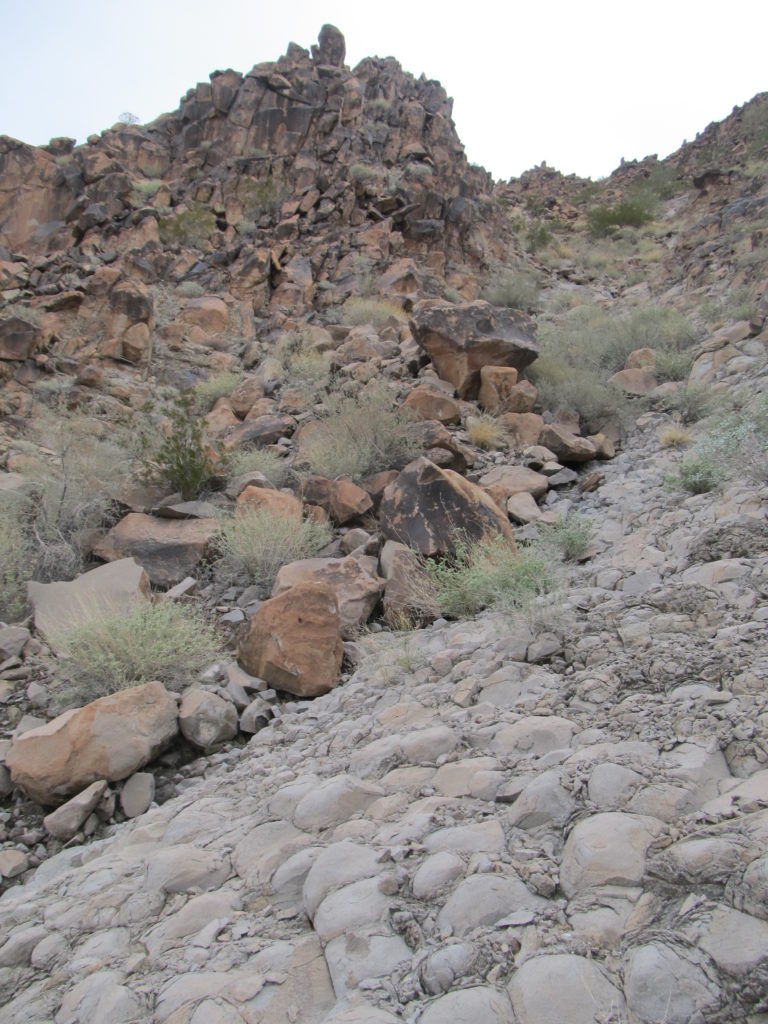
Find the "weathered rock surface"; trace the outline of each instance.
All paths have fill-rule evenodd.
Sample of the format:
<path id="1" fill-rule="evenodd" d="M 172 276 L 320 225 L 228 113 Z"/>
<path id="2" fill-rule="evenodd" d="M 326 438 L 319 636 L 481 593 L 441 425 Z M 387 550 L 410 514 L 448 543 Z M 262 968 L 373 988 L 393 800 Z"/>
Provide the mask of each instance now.
<path id="1" fill-rule="evenodd" d="M 337 684 L 342 658 L 341 621 L 337 599 L 332 589 L 324 583 L 300 582 L 283 593 L 263 603 L 250 621 L 247 632 L 239 644 L 238 661 L 248 673 L 265 680 L 276 688 L 298 696 L 314 696 L 325 693 Z"/>
<path id="2" fill-rule="evenodd" d="M 68 711 L 47 724 L 24 733 L 14 739 L 6 756 L 6 763 L 15 784 L 19 786 L 33 799 L 44 805 L 49 805 L 72 793 L 77 793 L 98 780 L 119 781 L 149 763 L 170 744 L 178 732 L 176 700 L 160 683 L 152 682 L 100 698 L 82 708 Z"/>
<path id="3" fill-rule="evenodd" d="M 300 583 L 315 582 L 324 584 L 332 590 L 338 602 L 341 636 L 347 638 L 352 638 L 360 627 L 368 621 L 383 592 L 385 582 L 376 574 L 376 558 L 364 556 L 357 557 L 349 556 L 343 559 L 331 558 L 310 558 L 288 563 L 279 570 L 273 587 L 272 596 L 276 597 Z"/>
<path id="4" fill-rule="evenodd" d="M 535 360 L 538 350 L 534 340 L 532 322 L 525 314 L 507 309 L 500 309 L 480 300 L 470 303 L 455 305 L 448 304 L 417 306 L 414 310 L 410 322 L 411 330 L 416 341 L 427 353 L 441 378 L 453 384 L 460 398 L 471 398 L 477 395 L 480 385 L 480 371 L 483 366 L 511 367 L 518 370 L 523 369 Z"/>
<path id="5" fill-rule="evenodd" d="M 115 526 L 94 546 L 94 553 L 109 562 L 129 557 L 134 559 L 146 572 L 152 584 L 159 586 L 172 586 L 191 574 L 206 555 L 211 541 L 219 530 L 218 521 L 211 519 L 162 519 L 139 513 L 130 513 Z"/>
<path id="6" fill-rule="evenodd" d="M 395 482 L 386 488 L 381 504 L 380 517 L 382 533 L 387 538 L 402 542 L 422 554 L 430 556 L 454 551 L 457 543 L 463 540 L 501 535 L 513 543 L 513 536 L 507 517 L 484 491 L 453 471 L 439 468 L 423 457 L 407 465 Z"/>

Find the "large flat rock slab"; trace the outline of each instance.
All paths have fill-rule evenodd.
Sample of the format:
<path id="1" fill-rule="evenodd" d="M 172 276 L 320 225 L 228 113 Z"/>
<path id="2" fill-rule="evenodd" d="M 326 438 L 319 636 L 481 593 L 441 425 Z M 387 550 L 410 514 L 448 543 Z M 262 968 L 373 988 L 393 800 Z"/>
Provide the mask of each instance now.
<path id="1" fill-rule="evenodd" d="M 220 528 L 217 520 L 210 518 L 188 519 L 163 519 L 140 513 L 129 513 L 94 546 L 94 554 L 110 562 L 130 556 L 145 569 L 152 584 L 158 586 L 172 586 L 191 574 L 207 553 L 211 541 Z"/>

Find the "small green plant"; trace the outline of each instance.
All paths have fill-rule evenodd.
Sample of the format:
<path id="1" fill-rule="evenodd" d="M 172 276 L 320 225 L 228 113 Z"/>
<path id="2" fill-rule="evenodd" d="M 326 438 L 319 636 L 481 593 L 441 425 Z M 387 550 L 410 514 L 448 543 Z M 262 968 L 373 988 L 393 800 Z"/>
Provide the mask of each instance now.
<path id="1" fill-rule="evenodd" d="M 280 361 L 287 385 L 304 389 L 312 396 L 321 383 L 327 380 L 330 370 L 330 354 L 311 348 L 307 343 L 306 335 L 299 331 L 292 331 L 282 336 L 275 349 L 275 355 Z"/>
<path id="2" fill-rule="evenodd" d="M 383 97 L 377 97 L 366 101 L 366 110 L 373 116 L 385 117 L 391 111 L 392 107 L 391 101 Z"/>
<path id="3" fill-rule="evenodd" d="M 525 270 L 516 271 L 504 270 L 495 272 L 481 296 L 495 306 L 521 309 L 528 311 L 535 310 L 538 304 L 539 286 L 537 281 L 531 273 Z"/>
<path id="4" fill-rule="evenodd" d="M 351 181 L 357 184 L 364 184 L 372 182 L 379 176 L 379 172 L 373 167 L 359 163 L 354 163 L 349 168 L 349 176 Z"/>
<path id="5" fill-rule="evenodd" d="M 723 472 L 710 455 L 701 453 L 695 453 L 684 459 L 680 465 L 677 477 L 672 481 L 693 494 L 699 494 L 711 491 L 721 483 L 724 477 Z"/>
<path id="6" fill-rule="evenodd" d="M 204 288 L 196 282 L 190 281 L 183 281 L 177 286 L 176 291 L 179 296 L 186 298 L 195 298 L 200 297 L 205 294 Z"/>
<path id="7" fill-rule="evenodd" d="M 27 606 L 26 593 L 26 583 L 33 575 L 35 560 L 35 554 L 28 522 L 23 510 L 23 503 L 14 495 L 0 493 L 0 620 L 13 621 L 22 616 Z"/>
<path id="8" fill-rule="evenodd" d="M 204 413 L 210 410 L 218 399 L 229 396 L 241 381 L 243 377 L 228 370 L 199 383 L 194 387 L 194 403 L 197 410 Z"/>
<path id="9" fill-rule="evenodd" d="M 139 180 L 132 185 L 131 198 L 132 202 L 136 205 L 142 205 L 150 201 L 162 187 L 164 183 L 161 179 Z"/>
<path id="10" fill-rule="evenodd" d="M 276 180 L 271 177 L 257 180 L 249 179 L 242 180 L 237 191 L 245 207 L 245 215 L 244 220 L 254 222 L 266 214 L 275 213 L 279 208 L 283 200 L 284 192 Z"/>
<path id="11" fill-rule="evenodd" d="M 224 522 L 216 543 L 218 555 L 214 568 L 215 575 L 223 582 L 242 581 L 260 588 L 265 595 L 270 592 L 278 571 L 282 565 L 314 555 L 331 540 L 332 532 L 327 524 L 276 513 L 268 508 L 256 508 L 245 511 Z"/>
<path id="12" fill-rule="evenodd" d="M 653 217 L 646 203 L 640 200 L 628 200 L 612 206 L 604 205 L 593 207 L 587 212 L 587 220 L 588 230 L 593 237 L 606 237 L 614 233 L 617 228 L 626 226 L 633 227 L 640 227 L 651 221 Z"/>
<path id="13" fill-rule="evenodd" d="M 431 578 L 438 603 L 444 615 L 454 618 L 470 616 L 488 607 L 511 611 L 524 611 L 539 597 L 556 589 L 562 580 L 562 570 L 551 549 L 544 544 L 535 544 L 515 550 L 504 537 L 499 537 L 456 546 L 456 557 L 427 564 L 427 571 Z"/>
<path id="14" fill-rule="evenodd" d="M 142 440 L 142 456 L 147 477 L 161 477 L 173 491 L 180 491 L 183 501 L 195 499 L 213 480 L 216 475 L 216 453 L 206 441 L 204 435 L 204 426 L 197 409 L 194 394 L 188 392 L 178 397 L 174 403 L 165 410 L 170 424 L 167 433 L 158 446 L 145 434 Z"/>
<path id="15" fill-rule="evenodd" d="M 227 463 L 228 475 L 232 480 L 248 472 L 259 472 L 276 488 L 282 487 L 288 478 L 289 467 L 285 459 L 275 451 L 268 448 L 246 448 L 237 450 L 230 455 Z"/>
<path id="16" fill-rule="evenodd" d="M 537 220 L 531 225 L 526 234 L 525 239 L 525 247 L 527 251 L 533 254 L 547 247 L 552 241 L 554 236 L 552 232 L 543 221 Z"/>
<path id="17" fill-rule="evenodd" d="M 342 322 L 354 325 L 361 325 L 370 324 L 376 328 L 382 328 L 392 318 L 402 323 L 406 320 L 406 316 L 401 305 L 393 301 L 387 300 L 376 300 L 358 296 L 352 296 L 345 301 L 342 308 Z"/>
<path id="18" fill-rule="evenodd" d="M 129 611 L 105 612 L 61 635 L 61 647 L 67 653 L 63 662 L 65 681 L 59 691 L 61 702 L 82 704 L 132 686 L 157 679 L 172 690 L 180 690 L 193 681 L 194 674 L 222 655 L 222 645 L 203 615 L 192 606 L 167 600 L 152 601 L 142 599 Z"/>
<path id="19" fill-rule="evenodd" d="M 301 462 L 313 472 L 331 478 L 347 476 L 359 479 L 371 473 L 404 465 L 420 448 L 416 425 L 397 405 L 391 392 L 386 385 L 376 382 L 354 397 L 331 396 L 326 400 L 324 417 L 315 424 L 312 431 L 301 443 Z"/>
<path id="20" fill-rule="evenodd" d="M 675 416 L 683 424 L 691 424 L 697 422 L 709 413 L 712 407 L 713 399 L 711 390 L 707 385 L 695 382 L 680 385 L 675 391 L 663 397 L 661 402 L 664 409 Z"/>
<path id="21" fill-rule="evenodd" d="M 685 351 L 658 351 L 655 358 L 655 375 L 659 381 L 682 381 L 686 379 L 690 371 L 693 361 L 690 353 Z"/>
<path id="22" fill-rule="evenodd" d="M 160 240 L 164 245 L 186 245 L 199 246 L 208 240 L 216 227 L 215 217 L 212 211 L 203 207 L 195 206 L 166 217 L 160 217 L 158 221 L 158 229 Z"/>
<path id="23" fill-rule="evenodd" d="M 593 538 L 594 530 L 591 522 L 583 516 L 573 515 L 561 519 L 552 525 L 540 527 L 540 533 L 543 539 L 555 547 L 566 562 L 578 562 L 586 555 L 590 548 Z"/>

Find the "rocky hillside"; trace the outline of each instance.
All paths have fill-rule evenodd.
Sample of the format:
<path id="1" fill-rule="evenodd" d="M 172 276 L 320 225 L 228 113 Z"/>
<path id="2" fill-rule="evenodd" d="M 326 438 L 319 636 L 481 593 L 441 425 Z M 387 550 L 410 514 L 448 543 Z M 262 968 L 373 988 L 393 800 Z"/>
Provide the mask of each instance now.
<path id="1" fill-rule="evenodd" d="M 0 138 L 0 885 L 0 1023 L 285 1024 L 471 1021 L 484 1024 L 763 1024 L 768 1017 L 768 391 L 768 94 L 761 95 L 663 161 L 649 156 L 594 184 L 542 166 L 504 184 L 467 163 L 443 87 L 375 57 L 348 69 L 342 33 L 325 25 L 311 54 L 292 43 L 278 62 L 216 73 L 183 97 L 179 109 L 146 126 L 120 124 L 79 146 L 64 138 L 39 148 Z"/>

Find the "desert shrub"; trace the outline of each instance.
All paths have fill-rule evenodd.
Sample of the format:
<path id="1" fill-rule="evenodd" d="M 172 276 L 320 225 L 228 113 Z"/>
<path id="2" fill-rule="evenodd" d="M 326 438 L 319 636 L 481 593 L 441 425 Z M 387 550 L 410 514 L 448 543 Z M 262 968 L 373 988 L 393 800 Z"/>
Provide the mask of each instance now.
<path id="1" fill-rule="evenodd" d="M 200 245 L 207 241 L 215 229 L 216 223 L 214 213 L 209 209 L 196 206 L 158 219 L 158 228 L 160 240 L 164 245 Z"/>
<path id="2" fill-rule="evenodd" d="M 177 286 L 176 291 L 179 296 L 186 298 L 196 298 L 205 294 L 204 288 L 196 282 L 190 281 L 184 281 Z"/>
<path id="3" fill-rule="evenodd" d="M 288 476 L 290 469 L 285 459 L 275 451 L 268 448 L 244 448 L 236 451 L 229 456 L 227 467 L 229 479 L 233 479 L 248 472 L 260 472 L 275 487 L 279 488 L 284 484 Z"/>
<path id="4" fill-rule="evenodd" d="M 646 203 L 638 199 L 621 202 L 613 206 L 604 205 L 593 207 L 587 211 L 587 223 L 590 234 L 594 237 L 605 237 L 613 233 L 615 229 L 623 226 L 640 227 L 652 220 L 652 215 Z"/>
<path id="5" fill-rule="evenodd" d="M 683 351 L 661 351 L 656 353 L 655 364 L 655 373 L 658 381 L 681 381 L 686 379 L 690 371 L 693 361 L 690 353 Z"/>
<path id="6" fill-rule="evenodd" d="M 149 179 L 135 182 L 132 187 L 131 197 L 133 204 L 140 205 L 147 202 L 153 198 L 165 183 L 160 179 Z"/>
<path id="7" fill-rule="evenodd" d="M 420 449 L 416 425 L 397 405 L 391 392 L 386 385 L 376 382 L 354 397 L 331 396 L 325 401 L 324 416 L 301 444 L 303 464 L 313 472 L 331 478 L 346 476 L 359 479 L 371 473 L 403 465 Z"/>
<path id="8" fill-rule="evenodd" d="M 358 184 L 369 183 L 378 177 L 378 171 L 371 166 L 359 163 L 354 163 L 349 168 L 349 176 L 351 181 Z"/>
<path id="9" fill-rule="evenodd" d="M 24 513 L 22 502 L 14 495 L 0 493 L 0 620 L 13 621 L 22 616 L 27 606 L 26 593 L 26 583 L 33 575 L 35 563 L 35 554 L 27 517 Z"/>
<path id="10" fill-rule="evenodd" d="M 534 253 L 548 246 L 553 239 L 553 234 L 543 221 L 538 220 L 533 223 L 528 230 L 525 237 L 525 245 L 527 252 Z"/>
<path id="11" fill-rule="evenodd" d="M 229 396 L 241 381 L 242 375 L 229 371 L 225 371 L 204 381 L 200 381 L 194 388 L 193 395 L 195 408 L 204 413 L 209 411 L 218 399 Z"/>
<path id="12" fill-rule="evenodd" d="M 561 572 L 557 560 L 546 545 L 534 544 L 514 550 L 504 538 L 500 537 L 458 545 L 454 558 L 428 563 L 426 567 L 435 589 L 436 598 L 443 614 L 453 618 L 469 617 L 488 607 L 506 610 L 523 610 L 538 597 L 555 589 L 560 584 Z"/>
<path id="13" fill-rule="evenodd" d="M 672 478 L 672 482 L 678 485 L 693 494 L 699 494 L 711 491 L 721 483 L 724 478 L 723 472 L 710 455 L 699 453 L 694 453 L 683 460 L 679 467 L 677 477 Z"/>
<path id="14" fill-rule="evenodd" d="M 692 424 L 702 419 L 711 409 L 713 401 L 713 396 L 710 388 L 704 384 L 693 382 L 682 385 L 660 400 L 664 410 L 674 415 L 682 424 Z"/>
<path id="15" fill-rule="evenodd" d="M 284 199 L 284 190 L 274 178 L 268 177 L 262 179 L 242 179 L 236 191 L 245 208 L 245 221 L 255 221 L 266 214 L 271 214 L 277 211 Z"/>
<path id="16" fill-rule="evenodd" d="M 257 231 L 258 227 L 255 221 L 247 219 L 242 219 L 235 224 L 235 230 L 240 235 L 252 235 Z"/>
<path id="17" fill-rule="evenodd" d="M 314 555 L 331 540 L 332 534 L 329 525 L 310 519 L 300 519 L 278 514 L 268 508 L 255 508 L 247 511 L 224 522 L 216 542 L 217 558 L 214 568 L 216 577 L 223 581 L 242 581 L 261 588 L 265 594 L 270 591 L 280 567 L 287 563 Z"/>
<path id="18" fill-rule="evenodd" d="M 467 437 L 470 443 L 486 450 L 497 450 L 506 446 L 508 436 L 503 426 L 496 418 L 487 414 L 468 417 L 466 424 Z"/>
<path id="19" fill-rule="evenodd" d="M 165 411 L 169 421 L 168 432 L 158 441 L 156 435 L 145 432 L 142 438 L 142 457 L 146 477 L 162 480 L 174 491 L 179 491 L 185 501 L 194 499 L 214 480 L 217 470 L 217 456 L 222 457 L 206 441 L 204 435 L 204 425 L 196 406 L 194 393 L 185 393 L 177 398 Z"/>
<path id="20" fill-rule="evenodd" d="M 593 370 L 572 365 L 570 361 L 564 362 L 548 356 L 539 358 L 526 372 L 538 388 L 538 401 L 542 408 L 554 410 L 571 410 L 577 413 L 582 427 L 590 432 L 597 432 L 608 419 L 618 418 L 623 423 L 629 416 L 629 403 L 623 392 L 617 386 L 602 381 Z"/>
<path id="21" fill-rule="evenodd" d="M 434 174 L 433 169 L 428 164 L 416 163 L 410 163 L 406 166 L 404 174 L 406 178 L 417 181 L 423 182 L 432 178 Z"/>
<path id="22" fill-rule="evenodd" d="M 659 436 L 660 443 L 665 447 L 676 448 L 680 448 L 688 446 L 692 442 L 693 438 L 690 432 L 675 424 L 672 424 L 662 430 Z"/>
<path id="23" fill-rule="evenodd" d="M 275 349 L 275 356 L 279 361 L 288 385 L 302 388 L 311 393 L 323 382 L 327 380 L 330 369 L 330 354 L 318 351 L 307 345 L 306 336 L 299 331 L 291 331 L 281 337 Z"/>
<path id="24" fill-rule="evenodd" d="M 488 284 L 482 293 L 482 297 L 496 306 L 521 309 L 526 311 L 535 309 L 538 303 L 539 287 L 537 280 L 531 273 L 524 270 L 519 271 L 503 270 L 493 274 Z"/>
<path id="25" fill-rule="evenodd" d="M 34 427 L 35 443 L 28 443 L 15 464 L 28 480 L 26 492 L 17 498 L 19 513 L 34 547 L 34 555 L 31 577 L 42 582 L 71 578 L 82 570 L 88 541 L 94 529 L 111 522 L 116 512 L 111 492 L 129 472 L 132 455 L 106 434 L 116 435 L 114 428 L 84 416 L 66 417 L 43 414 Z"/>
<path id="26" fill-rule="evenodd" d="M 406 321 L 406 316 L 401 306 L 395 301 L 370 299 L 358 296 L 352 296 L 345 301 L 342 308 L 342 318 L 343 322 L 354 325 L 370 324 L 376 328 L 384 327 L 389 319 L 393 318 L 399 321 Z"/>
<path id="27" fill-rule="evenodd" d="M 170 689 L 180 690 L 193 681 L 194 675 L 222 653 L 222 646 L 211 626 L 194 606 L 163 600 L 158 601 L 140 600 L 131 610 L 115 612 L 108 610 L 85 623 L 62 633 L 58 639 L 65 653 L 62 663 L 65 680 L 59 692 L 59 700 L 71 704 L 89 702 L 97 698 L 147 681 L 158 680 Z"/>
<path id="28" fill-rule="evenodd" d="M 391 111 L 392 107 L 391 101 L 383 97 L 366 100 L 366 110 L 374 115 L 379 115 L 383 117 Z"/>
<path id="29" fill-rule="evenodd" d="M 540 534 L 544 540 L 557 549 L 566 562 L 576 562 L 583 558 L 589 550 L 594 532 L 592 523 L 583 516 L 572 515 L 560 519 L 556 523 L 540 527 Z"/>

